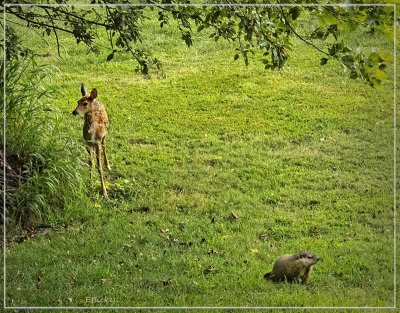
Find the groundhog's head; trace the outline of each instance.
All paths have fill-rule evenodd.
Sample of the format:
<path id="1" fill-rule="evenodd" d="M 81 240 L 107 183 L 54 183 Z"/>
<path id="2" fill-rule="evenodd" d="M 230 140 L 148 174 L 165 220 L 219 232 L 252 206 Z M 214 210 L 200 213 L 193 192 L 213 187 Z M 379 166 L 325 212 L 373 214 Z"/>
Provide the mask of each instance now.
<path id="1" fill-rule="evenodd" d="M 311 266 L 315 264 L 319 261 L 319 259 L 315 254 L 308 252 L 302 252 L 298 253 L 298 259 L 303 259 Z"/>

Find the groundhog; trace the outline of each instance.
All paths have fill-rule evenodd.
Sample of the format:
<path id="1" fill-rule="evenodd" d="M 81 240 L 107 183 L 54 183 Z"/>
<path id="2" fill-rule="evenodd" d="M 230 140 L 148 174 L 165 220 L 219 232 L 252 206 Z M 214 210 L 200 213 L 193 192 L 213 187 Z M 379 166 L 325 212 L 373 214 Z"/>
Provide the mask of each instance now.
<path id="1" fill-rule="evenodd" d="M 318 262 L 319 258 L 315 254 L 308 252 L 301 252 L 296 254 L 290 255 L 286 255 L 280 256 L 273 266 L 272 272 L 269 272 L 264 275 L 264 279 L 269 280 L 275 282 L 280 282 L 285 281 L 306 284 L 311 272 L 312 266 Z"/>

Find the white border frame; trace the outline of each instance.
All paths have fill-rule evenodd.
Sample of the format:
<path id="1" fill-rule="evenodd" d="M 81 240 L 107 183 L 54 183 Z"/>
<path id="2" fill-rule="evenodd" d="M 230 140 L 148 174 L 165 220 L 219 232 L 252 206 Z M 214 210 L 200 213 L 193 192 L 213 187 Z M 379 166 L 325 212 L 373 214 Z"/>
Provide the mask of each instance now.
<path id="1" fill-rule="evenodd" d="M 107 6 L 114 7 L 118 6 L 153 7 L 165 6 L 164 7 L 176 6 L 187 7 L 185 6 L 200 7 L 223 7 L 227 6 L 240 7 L 378 7 L 394 7 L 394 18 L 393 22 L 394 32 L 394 46 L 393 50 L 394 58 L 394 72 L 393 76 L 394 94 L 394 108 L 393 129 L 394 139 L 393 146 L 394 150 L 393 193 L 394 204 L 393 209 L 394 218 L 393 222 L 394 244 L 394 299 L 393 306 L 385 307 L 358 307 L 352 306 L 348 307 L 344 306 L 338 307 L 277 307 L 273 306 L 259 307 L 236 307 L 232 306 L 224 307 L 212 306 L 180 307 L 108 307 L 104 306 L 88 307 L 10 307 L 6 305 L 6 214 L 6 154 L 3 152 L 3 184 L 4 188 L 3 193 L 3 308 L 7 310 L 102 310 L 106 309 L 119 310 L 157 310 L 161 309 L 170 310 L 192 310 L 235 309 L 240 310 L 279 309 L 283 310 L 292 309 L 308 310 L 312 309 L 325 310 L 353 309 L 356 310 L 371 310 L 378 309 L 391 310 L 397 308 L 397 301 L 396 297 L 397 289 L 397 242 L 396 238 L 397 228 L 396 192 L 397 176 L 396 159 L 397 155 L 396 150 L 397 146 L 396 142 L 397 132 L 396 117 L 397 113 L 396 106 L 397 99 L 396 92 L 396 58 L 397 32 L 396 13 L 397 3 L 357 4 L 348 3 L 328 4 L 239 4 L 143 4 L 139 3 L 135 4 L 63 4 L 21 4 L 15 3 L 11 4 L 3 3 L 4 8 L 3 15 L 3 37 L 5 40 L 6 34 L 6 11 L 8 7 L 14 7 L 18 6 L 29 7 L 51 7 L 64 6 L 87 7 L 103 7 Z M 4 82 L 3 91 L 3 146 L 4 152 L 6 147 L 6 85 L 5 81 L 6 77 L 6 41 L 4 41 L 4 54 L 3 59 L 4 65 L 3 78 Z"/>

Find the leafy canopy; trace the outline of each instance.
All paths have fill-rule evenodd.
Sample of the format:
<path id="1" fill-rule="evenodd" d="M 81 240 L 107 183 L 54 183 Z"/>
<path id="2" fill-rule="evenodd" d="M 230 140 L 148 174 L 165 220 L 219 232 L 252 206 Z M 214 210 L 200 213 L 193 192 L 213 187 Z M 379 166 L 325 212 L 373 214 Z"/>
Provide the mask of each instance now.
<path id="1" fill-rule="evenodd" d="M 189 46 L 193 44 L 193 33 L 208 29 L 215 40 L 227 40 L 236 44 L 236 53 L 232 56 L 234 60 L 242 59 L 247 65 L 253 54 L 261 53 L 263 66 L 267 69 L 281 68 L 287 60 L 292 38 L 296 37 L 321 53 L 320 64 L 324 65 L 331 60 L 337 60 L 346 68 L 351 78 L 361 78 L 373 86 L 385 80 L 387 63 L 391 61 L 392 56 L 382 51 L 364 51 L 358 47 L 354 47 L 345 40 L 346 34 L 354 32 L 362 35 L 383 34 L 389 42 L 394 42 L 394 14 L 395 6 L 390 4 L 370 5 L 368 0 L 353 1 L 353 5 L 338 5 L 314 6 L 322 1 L 302 0 L 298 1 L 288 0 L 281 4 L 239 4 L 237 0 L 226 0 L 218 4 L 209 1 L 206 5 L 192 4 L 185 0 L 146 0 L 146 5 L 131 4 L 129 0 L 94 0 L 86 2 L 86 6 L 75 6 L 71 0 L 50 0 L 44 5 L 23 5 L 23 0 L 8 1 L 5 8 L 7 25 L 6 30 L 7 50 L 7 58 L 16 58 L 21 54 L 27 53 L 28 49 L 19 40 L 14 24 L 16 20 L 24 26 L 42 31 L 43 36 L 55 36 L 60 54 L 60 48 L 58 39 L 59 33 L 66 33 L 75 38 L 77 43 L 83 43 L 95 52 L 99 28 L 105 29 L 108 35 L 110 52 L 106 60 L 111 61 L 116 53 L 127 52 L 137 61 L 137 70 L 148 75 L 152 68 L 162 69 L 161 61 L 148 52 L 137 47 L 142 40 L 142 27 L 144 20 L 155 17 L 149 14 L 149 9 L 155 11 L 161 28 L 174 20 L 185 44 Z M 307 21 L 313 21 L 305 25 L 302 16 L 307 16 Z"/>

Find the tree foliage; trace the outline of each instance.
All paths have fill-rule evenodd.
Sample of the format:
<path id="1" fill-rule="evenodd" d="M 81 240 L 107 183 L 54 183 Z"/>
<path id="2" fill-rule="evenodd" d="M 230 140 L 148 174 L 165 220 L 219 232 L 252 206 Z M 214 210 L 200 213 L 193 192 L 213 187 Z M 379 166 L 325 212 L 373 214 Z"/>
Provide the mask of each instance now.
<path id="1" fill-rule="evenodd" d="M 147 75 L 152 68 L 162 69 L 161 62 L 150 53 L 138 48 L 137 44 L 143 41 L 142 30 L 143 23 L 146 19 L 157 16 L 161 28 L 175 20 L 183 42 L 190 47 L 193 43 L 193 33 L 208 30 L 215 40 L 227 40 L 235 43 L 236 53 L 232 56 L 234 60 L 241 59 L 248 64 L 254 54 L 262 54 L 262 64 L 267 69 L 281 68 L 286 62 L 291 45 L 292 38 L 296 37 L 321 53 L 320 64 L 324 65 L 331 60 L 337 60 L 347 69 L 350 77 L 363 79 L 373 86 L 385 80 L 387 63 L 391 61 L 391 55 L 382 51 L 365 51 L 346 42 L 346 34 L 356 32 L 361 36 L 372 34 L 383 34 L 389 41 L 394 42 L 394 5 L 368 5 L 368 0 L 352 1 L 361 6 L 343 5 L 315 6 L 321 1 L 303 0 L 297 1 L 291 0 L 271 4 L 267 1 L 253 5 L 238 4 L 239 0 L 226 0 L 221 4 L 213 4 L 212 0 L 205 5 L 187 5 L 191 1 L 181 0 L 147 0 L 145 5 L 127 5 L 131 1 L 95 0 L 86 3 L 96 6 L 74 6 L 70 0 L 56 0 L 40 6 L 31 6 L 17 5 L 25 2 L 20 0 L 9 1 L 6 9 L 6 22 L 7 58 L 16 57 L 27 50 L 19 41 L 17 33 L 14 28 L 14 23 L 41 30 L 44 36 L 55 36 L 60 54 L 59 33 L 65 33 L 74 37 L 77 43 L 83 43 L 95 52 L 99 28 L 105 29 L 108 35 L 110 52 L 107 58 L 110 62 L 116 53 L 127 52 L 138 62 L 137 70 Z M 304 27 L 302 16 L 307 16 L 307 20 L 312 21 Z M 157 13 L 149 16 L 149 8 Z"/>

